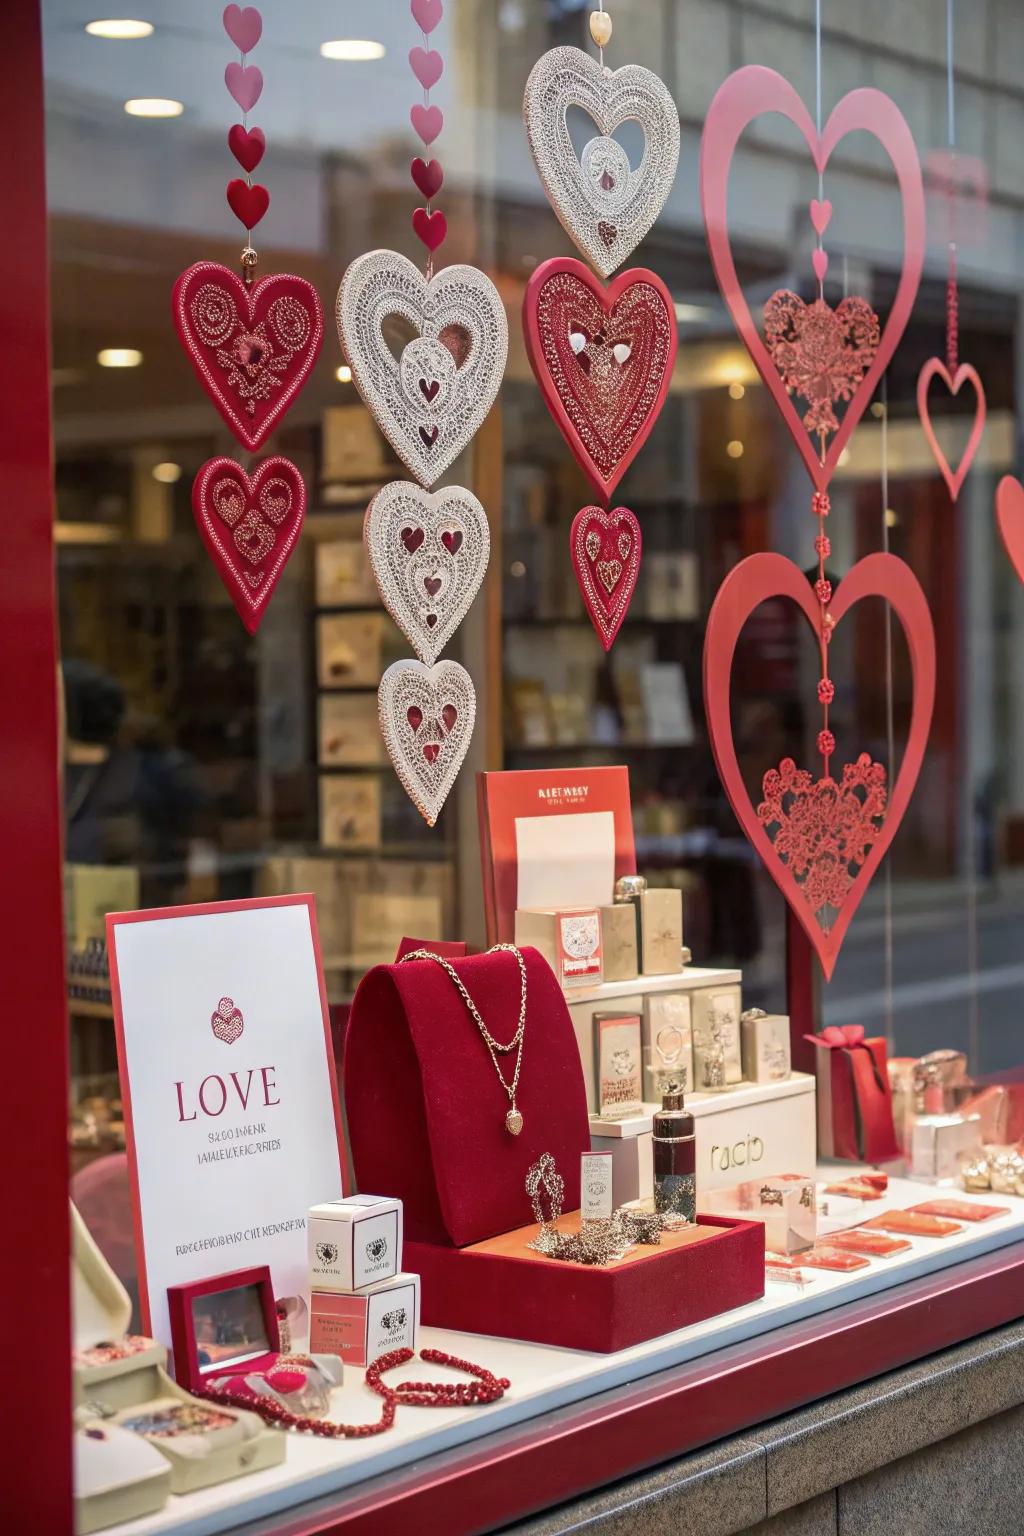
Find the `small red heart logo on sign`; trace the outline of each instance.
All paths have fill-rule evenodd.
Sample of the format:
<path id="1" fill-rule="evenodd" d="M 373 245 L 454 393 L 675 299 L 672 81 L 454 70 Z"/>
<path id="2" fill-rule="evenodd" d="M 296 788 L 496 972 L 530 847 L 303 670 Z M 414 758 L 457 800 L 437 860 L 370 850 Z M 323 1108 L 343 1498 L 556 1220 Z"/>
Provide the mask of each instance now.
<path id="1" fill-rule="evenodd" d="M 244 1022 L 242 1014 L 229 996 L 220 999 L 216 1009 L 211 1017 L 211 1028 L 216 1038 L 227 1044 L 232 1044 L 243 1034 Z"/>
<path id="2" fill-rule="evenodd" d="M 254 229 L 267 212 L 270 202 L 270 196 L 266 188 L 259 184 L 248 185 L 244 180 L 237 178 L 229 182 L 226 191 L 227 200 L 232 211 L 247 231 Z"/>
<path id="3" fill-rule="evenodd" d="M 261 161 L 265 153 L 266 144 L 264 132 L 258 126 L 248 130 L 243 124 L 235 123 L 228 131 L 228 146 L 237 161 L 248 174 L 254 171 Z"/>
<path id="4" fill-rule="evenodd" d="M 427 201 L 435 197 L 443 185 L 444 177 L 442 166 L 437 159 L 433 158 L 428 162 L 421 157 L 415 157 L 411 163 L 410 172 L 415 186 Z"/>

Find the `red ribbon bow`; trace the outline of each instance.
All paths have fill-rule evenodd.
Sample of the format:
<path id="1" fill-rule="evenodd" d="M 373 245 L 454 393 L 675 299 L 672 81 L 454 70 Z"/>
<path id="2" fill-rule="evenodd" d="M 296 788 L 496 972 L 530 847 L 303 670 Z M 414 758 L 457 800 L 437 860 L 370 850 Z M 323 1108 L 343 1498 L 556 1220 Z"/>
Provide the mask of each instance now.
<path id="1" fill-rule="evenodd" d="M 819 1035 L 807 1034 L 803 1037 L 817 1046 L 824 1045 L 831 1049 L 841 1049 L 852 1050 L 860 1047 L 866 1052 L 876 1084 L 880 1092 L 884 1092 L 884 1083 L 877 1063 L 870 1049 L 866 1043 L 864 1027 L 858 1024 L 838 1026 L 832 1025 L 822 1030 Z"/>

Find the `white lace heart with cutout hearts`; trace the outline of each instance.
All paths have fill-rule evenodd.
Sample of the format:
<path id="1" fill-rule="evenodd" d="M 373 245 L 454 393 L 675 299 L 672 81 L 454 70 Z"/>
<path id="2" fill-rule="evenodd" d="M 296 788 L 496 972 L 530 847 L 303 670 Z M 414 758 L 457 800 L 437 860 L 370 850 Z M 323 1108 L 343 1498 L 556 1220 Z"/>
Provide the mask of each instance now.
<path id="1" fill-rule="evenodd" d="M 562 45 L 543 54 L 529 75 L 522 109 L 531 152 L 548 199 L 570 237 L 601 275 L 607 277 L 630 255 L 659 217 L 675 178 L 680 148 L 679 114 L 670 92 L 658 76 L 641 65 L 626 65 L 612 72 L 580 48 Z M 575 106 L 590 115 L 599 130 L 577 157 L 567 122 L 567 111 Z M 613 133 L 630 120 L 639 123 L 645 136 L 643 155 L 635 170 Z"/>
<path id="2" fill-rule="evenodd" d="M 458 663 L 446 659 L 430 667 L 411 659 L 403 659 L 386 668 L 378 690 L 378 714 L 383 740 L 400 782 L 429 825 L 434 826 L 466 755 L 472 734 L 476 709 L 475 691 L 469 673 Z"/>
<path id="3" fill-rule="evenodd" d="M 364 520 L 364 538 L 381 600 L 424 664 L 433 665 L 467 613 L 481 585 L 489 560 L 490 540 L 488 521 L 482 504 L 470 491 L 453 485 L 431 493 L 407 481 L 394 481 L 384 486 L 370 501 Z"/>
<path id="4" fill-rule="evenodd" d="M 429 282 L 411 261 L 395 251 L 375 250 L 355 259 L 344 274 L 337 297 L 336 316 L 341 344 L 361 396 L 400 459 L 423 486 L 431 486 L 469 444 L 494 402 L 505 369 L 509 329 L 503 304 L 495 286 L 481 270 L 465 264 L 443 268 Z M 417 331 L 396 358 L 384 334 L 385 321 L 400 319 Z"/>

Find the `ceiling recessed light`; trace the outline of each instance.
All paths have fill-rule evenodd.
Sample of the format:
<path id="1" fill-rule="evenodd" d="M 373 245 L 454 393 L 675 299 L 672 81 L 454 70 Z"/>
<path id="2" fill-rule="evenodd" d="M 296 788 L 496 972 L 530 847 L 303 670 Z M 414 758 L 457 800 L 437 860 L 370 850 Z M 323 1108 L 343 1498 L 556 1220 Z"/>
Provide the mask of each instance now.
<path id="1" fill-rule="evenodd" d="M 726 448 L 727 455 L 733 459 L 738 459 L 742 457 L 744 452 L 744 445 L 742 441 L 738 440 L 732 440 L 727 443 Z"/>
<path id="2" fill-rule="evenodd" d="M 892 508 L 886 508 L 884 518 L 886 527 L 891 529 L 898 525 L 899 520 L 898 515 Z"/>
<path id="3" fill-rule="evenodd" d="M 352 369 L 346 364 L 341 364 L 336 370 L 335 376 L 339 383 L 347 384 L 351 382 L 352 378 Z"/>
<path id="4" fill-rule="evenodd" d="M 97 355 L 97 360 L 100 366 L 108 368 L 133 368 L 139 366 L 143 360 L 143 355 L 141 351 L 132 348 L 112 347 L 102 349 Z"/>
<path id="5" fill-rule="evenodd" d="M 86 32 L 93 36 L 108 40 L 135 40 L 147 38 L 152 35 L 155 29 L 152 23 L 146 21 L 122 18 L 100 19 L 88 22 L 85 27 Z"/>
<path id="6" fill-rule="evenodd" d="M 166 461 L 154 465 L 151 472 L 153 478 L 160 483 L 169 485 L 177 483 L 182 474 L 182 467 L 177 463 Z"/>
<path id="7" fill-rule="evenodd" d="M 730 398 L 736 401 L 743 399 L 745 395 L 745 387 L 740 381 L 733 381 L 728 388 Z"/>
<path id="8" fill-rule="evenodd" d="M 325 41 L 320 47 L 320 53 L 325 59 L 348 61 L 371 61 L 385 57 L 386 47 L 378 41 L 362 39 L 337 39 Z"/>
<path id="9" fill-rule="evenodd" d="M 127 114 L 139 117 L 152 118 L 172 118 L 180 116 L 184 110 L 183 103 L 177 100 L 162 98 L 134 98 L 125 102 L 124 109 Z"/>

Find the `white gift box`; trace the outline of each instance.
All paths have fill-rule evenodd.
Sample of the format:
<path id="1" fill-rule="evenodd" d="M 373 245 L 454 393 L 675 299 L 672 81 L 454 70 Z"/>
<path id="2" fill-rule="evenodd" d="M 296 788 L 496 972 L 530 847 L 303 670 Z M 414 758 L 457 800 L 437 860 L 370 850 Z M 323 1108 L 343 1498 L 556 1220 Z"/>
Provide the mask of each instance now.
<path id="1" fill-rule="evenodd" d="M 401 1273 L 358 1292 L 321 1291 L 313 1290 L 310 1297 L 310 1349 L 338 1355 L 348 1365 L 364 1367 L 384 1354 L 400 1348 L 415 1349 L 420 1315 L 420 1278 L 418 1274 Z"/>
<path id="2" fill-rule="evenodd" d="M 363 1289 L 389 1279 L 401 1270 L 403 1239 L 403 1213 L 401 1201 L 390 1197 L 361 1194 L 319 1204 L 310 1209 L 307 1218 L 310 1290 L 349 1292 Z"/>

